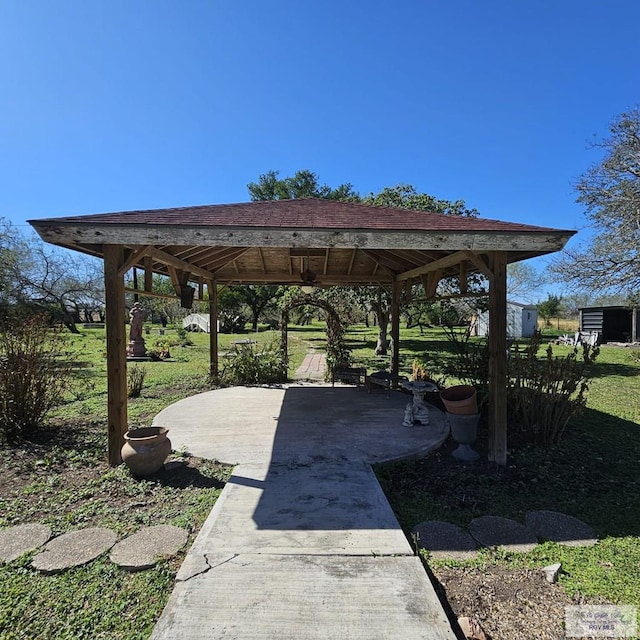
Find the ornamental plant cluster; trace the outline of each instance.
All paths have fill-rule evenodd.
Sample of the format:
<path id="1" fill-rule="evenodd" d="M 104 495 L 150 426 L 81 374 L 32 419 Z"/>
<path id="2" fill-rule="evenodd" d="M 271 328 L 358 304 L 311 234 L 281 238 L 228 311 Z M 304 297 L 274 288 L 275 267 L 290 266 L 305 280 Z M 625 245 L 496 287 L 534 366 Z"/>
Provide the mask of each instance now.
<path id="1" fill-rule="evenodd" d="M 49 411 L 61 402 L 64 394 L 70 387 L 72 362 L 69 354 L 65 350 L 65 338 L 61 335 L 62 325 L 50 327 L 48 316 L 39 315 L 28 318 L 5 318 L 0 325 L 0 442 L 11 443 L 29 437 L 36 431 Z"/>
<path id="2" fill-rule="evenodd" d="M 509 423 L 511 428 L 518 429 L 527 441 L 547 447 L 558 444 L 570 420 L 582 413 L 586 404 L 587 393 L 592 374 L 592 368 L 600 349 L 585 344 L 576 346 L 566 355 L 555 355 L 551 344 L 543 349 L 541 332 L 537 331 L 526 345 L 520 348 L 516 345 L 510 349 L 508 356 L 508 393 Z M 488 345 L 486 341 L 478 342 L 471 340 L 469 331 L 462 334 L 452 329 L 447 332 L 455 358 L 444 366 L 445 373 L 475 387 L 481 404 L 485 404 L 488 396 Z"/>
<path id="3" fill-rule="evenodd" d="M 509 361 L 509 385 L 508 396 L 510 408 L 519 426 L 535 443 L 549 447 L 559 442 L 570 420 L 583 412 L 586 404 L 588 388 L 591 376 L 591 370 L 600 349 L 586 344 L 575 346 L 567 355 L 555 357 L 551 343 L 541 352 L 541 335 L 537 331 L 524 349 L 515 351 Z"/>
<path id="4" fill-rule="evenodd" d="M 229 385 L 245 385 L 278 383 L 287 381 L 287 366 L 279 346 L 274 342 L 267 345 L 260 349 L 255 348 L 250 344 L 237 345 L 233 350 L 223 357 L 223 372 L 221 376 L 221 383 Z"/>

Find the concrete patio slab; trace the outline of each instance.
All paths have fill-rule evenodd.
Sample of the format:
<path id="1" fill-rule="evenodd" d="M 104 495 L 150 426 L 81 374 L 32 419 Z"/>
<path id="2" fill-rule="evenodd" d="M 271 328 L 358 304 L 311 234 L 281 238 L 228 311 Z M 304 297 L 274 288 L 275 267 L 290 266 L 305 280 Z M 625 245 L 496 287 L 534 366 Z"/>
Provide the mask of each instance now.
<path id="1" fill-rule="evenodd" d="M 405 406 L 411 396 L 398 392 L 387 394 L 370 393 L 347 386 L 290 386 L 280 388 L 236 387 L 210 391 L 184 399 L 165 409 L 156 416 L 153 423 L 170 429 L 169 437 L 175 450 L 186 450 L 195 455 L 230 464 L 276 462 L 313 462 L 319 460 L 364 460 L 371 463 L 423 456 L 440 446 L 448 436 L 449 428 L 443 413 L 435 408 L 430 409 L 430 424 L 409 429 L 402 427 Z"/>
<path id="2" fill-rule="evenodd" d="M 280 465 L 239 465 L 234 471 L 190 551 L 190 555 L 202 555 L 222 550 L 229 553 L 381 555 L 412 554 L 412 550 L 393 513 L 370 467 L 362 463 L 320 463 L 306 466 Z"/>
<path id="3" fill-rule="evenodd" d="M 427 575 L 418 558 L 412 557 L 269 555 L 240 554 L 233 556 L 210 556 L 208 570 L 176 585 L 169 602 L 150 639 L 199 640 L 216 638 L 266 640 L 277 638 L 285 640 L 387 640 L 395 638 L 406 640 L 456 640 Z"/>
<path id="4" fill-rule="evenodd" d="M 279 388 L 235 388 L 216 390 L 183 400 L 159 413 L 153 423 L 170 428 L 173 447 L 237 465 L 178 572 L 175 589 L 154 631 L 153 640 L 190 638 L 263 639 L 389 639 L 454 640 L 454 635 L 428 577 L 400 527 L 369 464 L 375 462 L 422 456 L 441 445 L 448 436 L 449 427 L 440 410 L 432 409 L 428 426 L 407 429 L 401 426 L 408 395 L 399 393 L 371 394 L 350 387 L 290 386 Z"/>

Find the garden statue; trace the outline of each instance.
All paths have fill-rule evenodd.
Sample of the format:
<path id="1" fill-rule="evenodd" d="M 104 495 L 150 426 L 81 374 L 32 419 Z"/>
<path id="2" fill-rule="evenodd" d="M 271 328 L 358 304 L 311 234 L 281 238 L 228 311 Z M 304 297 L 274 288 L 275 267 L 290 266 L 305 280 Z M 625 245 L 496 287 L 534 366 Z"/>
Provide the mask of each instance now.
<path id="1" fill-rule="evenodd" d="M 142 328 L 145 312 L 143 307 L 139 302 L 135 302 L 130 312 L 130 330 L 129 343 L 127 353 L 128 357 L 138 358 L 146 356 L 146 349 L 145 342 L 142 336 Z"/>

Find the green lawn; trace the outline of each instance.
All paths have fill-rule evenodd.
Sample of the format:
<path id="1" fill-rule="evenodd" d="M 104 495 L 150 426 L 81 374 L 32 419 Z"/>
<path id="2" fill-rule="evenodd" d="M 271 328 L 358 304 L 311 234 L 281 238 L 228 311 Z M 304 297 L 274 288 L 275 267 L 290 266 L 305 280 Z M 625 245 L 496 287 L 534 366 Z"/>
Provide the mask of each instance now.
<path id="1" fill-rule="evenodd" d="M 521 521 L 529 509 L 556 509 L 581 518 L 594 527 L 601 541 L 591 549 L 569 549 L 546 543 L 527 555 L 486 552 L 475 562 L 487 566 L 538 566 L 561 560 L 566 570 L 560 580 L 566 590 L 619 603 L 640 605 L 640 403 L 637 398 L 640 366 L 624 348 L 602 347 L 585 414 L 571 424 L 561 444 L 550 451 L 528 447 L 511 449 L 507 469 L 497 470 L 484 466 L 452 465 L 445 454 L 437 454 L 426 460 L 385 465 L 376 470 L 401 524 L 408 531 L 421 520 L 441 519 L 467 526 L 472 518 L 487 514 L 508 516 Z M 133 480 L 123 468 L 111 469 L 106 465 L 106 370 L 104 330 L 84 330 L 83 335 L 70 337 L 69 354 L 78 353 L 77 383 L 35 442 L 1 452 L 0 527 L 23 522 L 45 522 L 56 534 L 86 526 L 111 526 L 122 536 L 146 524 L 173 523 L 189 529 L 191 542 L 219 494 L 229 470 L 209 461 L 191 461 L 179 483 L 164 471 L 150 480 Z M 43 576 L 29 569 L 30 555 L 0 568 L 0 638 L 147 638 L 171 590 L 175 571 L 185 553 L 159 565 L 156 570 L 135 574 L 126 573 L 103 559 L 55 576 Z M 148 424 L 157 412 L 178 399 L 208 389 L 208 335 L 191 333 L 192 346 L 171 346 L 171 362 L 149 362 L 141 397 L 129 401 L 130 424 Z M 420 358 L 435 375 L 451 355 L 445 335 L 438 329 L 420 330 L 401 330 L 401 371 L 409 376 L 414 358 Z M 389 357 L 374 357 L 375 329 L 354 325 L 346 335 L 356 364 L 367 366 L 369 371 L 389 368 Z M 299 366 L 308 348 L 323 349 L 327 343 L 323 325 L 289 328 L 290 374 Z M 260 346 L 281 339 L 277 330 L 220 337 L 220 351 L 228 351 L 233 339 L 255 337 Z M 148 347 L 160 338 L 178 339 L 174 329 L 161 336 L 156 328 L 146 337 Z M 478 449 L 486 448 L 486 434 L 479 434 Z"/>

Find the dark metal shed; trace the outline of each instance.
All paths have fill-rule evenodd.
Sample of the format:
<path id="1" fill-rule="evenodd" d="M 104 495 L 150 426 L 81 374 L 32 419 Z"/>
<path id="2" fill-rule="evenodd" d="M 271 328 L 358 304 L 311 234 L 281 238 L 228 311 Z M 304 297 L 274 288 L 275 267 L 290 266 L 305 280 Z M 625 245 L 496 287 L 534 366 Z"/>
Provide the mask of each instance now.
<path id="1" fill-rule="evenodd" d="M 579 309 L 580 317 L 580 332 L 587 332 L 598 331 L 603 342 L 634 342 L 639 340 L 640 309 L 621 306 L 599 306 Z"/>

